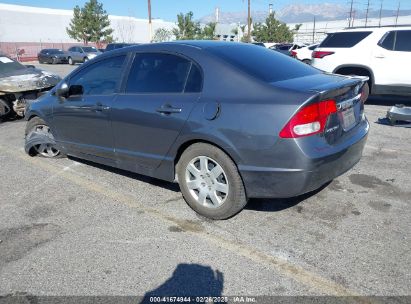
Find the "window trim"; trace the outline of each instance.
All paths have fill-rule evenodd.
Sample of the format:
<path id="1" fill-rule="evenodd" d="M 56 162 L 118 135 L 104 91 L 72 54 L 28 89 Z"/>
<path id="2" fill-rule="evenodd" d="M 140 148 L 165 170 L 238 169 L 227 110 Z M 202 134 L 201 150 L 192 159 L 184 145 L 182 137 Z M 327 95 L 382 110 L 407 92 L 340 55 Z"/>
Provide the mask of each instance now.
<path id="1" fill-rule="evenodd" d="M 185 55 L 178 52 L 166 51 L 157 50 L 153 51 L 145 50 L 138 50 L 136 51 L 132 51 L 130 57 L 127 67 L 124 72 L 124 76 L 122 80 L 122 85 L 120 89 L 120 94 L 129 95 L 166 95 L 189 94 L 200 94 L 203 92 L 204 82 L 204 73 L 202 68 L 200 64 L 199 64 L 193 59 Z M 184 84 L 183 90 L 180 92 L 127 92 L 126 89 L 128 79 L 136 56 L 140 55 L 143 54 L 160 54 L 173 55 L 187 60 L 191 63 Z M 188 78 L 193 64 L 195 64 L 199 70 L 202 78 L 201 89 L 199 92 L 185 92 Z"/>

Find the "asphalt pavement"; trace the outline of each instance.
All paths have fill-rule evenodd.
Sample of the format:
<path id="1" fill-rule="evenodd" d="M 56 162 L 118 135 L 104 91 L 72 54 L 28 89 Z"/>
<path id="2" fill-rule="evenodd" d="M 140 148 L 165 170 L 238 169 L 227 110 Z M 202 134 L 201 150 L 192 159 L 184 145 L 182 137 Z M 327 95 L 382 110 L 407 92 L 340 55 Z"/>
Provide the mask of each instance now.
<path id="1" fill-rule="evenodd" d="M 379 117 L 385 117 L 389 105 L 366 105 L 366 113 L 371 125 L 369 136 L 362 160 L 351 170 L 314 193 L 292 199 L 253 199 L 240 214 L 226 221 L 211 221 L 198 216 L 189 208 L 182 198 L 178 185 L 74 159 L 49 159 L 27 156 L 23 150 L 25 121 L 21 120 L 0 123 L 0 295 L 21 293 L 31 295 L 183 295 L 238 295 L 261 296 L 330 295 L 334 296 L 369 295 L 389 296 L 410 295 L 411 287 L 411 188 L 410 181 L 411 159 L 411 129 L 376 124 Z M 66 65 L 40 65 L 45 69 L 65 75 L 73 67 Z"/>

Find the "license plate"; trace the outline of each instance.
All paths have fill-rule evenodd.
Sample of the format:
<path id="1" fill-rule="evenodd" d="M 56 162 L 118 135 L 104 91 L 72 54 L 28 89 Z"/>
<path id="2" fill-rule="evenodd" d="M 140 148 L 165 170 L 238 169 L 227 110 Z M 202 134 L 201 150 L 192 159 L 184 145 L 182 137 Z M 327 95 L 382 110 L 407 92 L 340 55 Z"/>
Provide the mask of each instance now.
<path id="1" fill-rule="evenodd" d="M 343 122 L 343 126 L 344 130 L 348 130 L 350 129 L 355 125 L 356 121 L 354 111 L 352 107 L 347 109 L 342 112 Z"/>

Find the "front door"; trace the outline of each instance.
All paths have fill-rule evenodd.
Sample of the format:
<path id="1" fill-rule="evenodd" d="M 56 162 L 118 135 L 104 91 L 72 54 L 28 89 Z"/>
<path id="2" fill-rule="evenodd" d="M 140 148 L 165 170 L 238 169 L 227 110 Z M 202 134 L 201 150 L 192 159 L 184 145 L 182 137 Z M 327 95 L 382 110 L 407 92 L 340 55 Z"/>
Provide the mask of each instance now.
<path id="1" fill-rule="evenodd" d="M 113 158 L 114 154 L 114 144 L 110 121 L 110 113 L 112 105 L 116 97 L 116 93 L 119 85 L 126 56 L 122 55 L 104 59 L 97 62 L 82 69 L 67 81 L 70 88 L 67 98 L 62 98 L 54 104 L 53 113 L 53 128 L 56 133 L 56 138 L 68 151 L 68 153 L 77 156 L 92 155 L 103 158 Z"/>
<path id="2" fill-rule="evenodd" d="M 119 95 L 113 104 L 111 115 L 116 154 L 120 167 L 149 175 L 157 168 L 178 136 L 194 105 L 199 98 L 202 84 L 201 73 L 197 65 L 187 59 L 174 54 L 158 53 L 146 53 L 142 54 L 136 53 L 127 81 L 125 92 Z"/>

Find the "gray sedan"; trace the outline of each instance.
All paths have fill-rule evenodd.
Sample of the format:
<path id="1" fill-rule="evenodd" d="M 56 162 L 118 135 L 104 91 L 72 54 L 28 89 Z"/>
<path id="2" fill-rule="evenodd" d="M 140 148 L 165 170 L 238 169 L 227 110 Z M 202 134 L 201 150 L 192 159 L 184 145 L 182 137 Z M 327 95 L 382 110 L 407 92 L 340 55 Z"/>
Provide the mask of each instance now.
<path id="1" fill-rule="evenodd" d="M 147 44 L 108 52 L 75 70 L 52 91 L 37 102 L 31 103 L 27 113 L 26 150 L 28 154 L 54 157 L 64 154 L 173 182 L 177 181 L 188 205 L 200 214 L 212 219 L 227 219 L 243 209 L 250 197 L 284 198 L 297 196 L 315 190 L 350 169 L 360 160 L 370 126 L 364 114 L 364 103 L 367 97 L 367 77 L 355 77 L 327 74 L 282 54 L 254 45 L 230 42 L 200 41 L 186 41 L 171 43 Z"/>
<path id="2" fill-rule="evenodd" d="M 72 66 L 76 63 L 83 63 L 89 60 L 94 58 L 99 55 L 102 54 L 98 49 L 92 46 L 73 46 L 68 49 L 67 55 L 68 57 L 68 61 Z"/>

